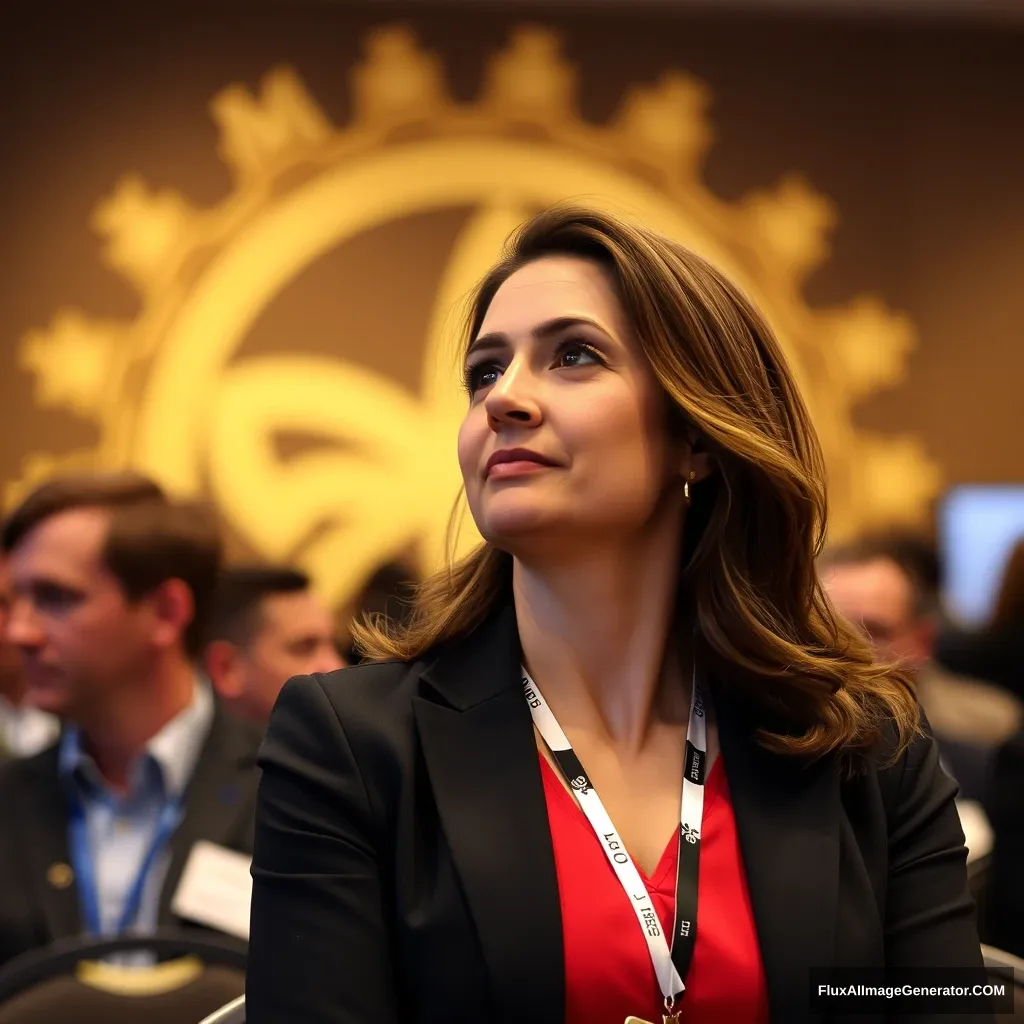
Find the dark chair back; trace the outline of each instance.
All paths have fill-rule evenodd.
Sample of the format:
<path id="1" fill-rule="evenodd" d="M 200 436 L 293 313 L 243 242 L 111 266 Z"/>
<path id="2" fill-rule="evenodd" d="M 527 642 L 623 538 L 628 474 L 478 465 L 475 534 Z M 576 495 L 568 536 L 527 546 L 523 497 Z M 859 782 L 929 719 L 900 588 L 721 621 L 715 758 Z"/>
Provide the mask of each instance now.
<path id="1" fill-rule="evenodd" d="M 244 992 L 245 944 L 231 939 L 194 937 L 186 933 L 162 932 L 155 936 L 124 938 L 98 941 L 76 939 L 63 941 L 12 960 L 0 971 L 0 1024 L 135 1024 L 142 1019 L 148 1024 L 195 1024 Z M 151 966 L 123 966 L 109 962 L 109 958 L 146 952 L 156 960 Z"/>

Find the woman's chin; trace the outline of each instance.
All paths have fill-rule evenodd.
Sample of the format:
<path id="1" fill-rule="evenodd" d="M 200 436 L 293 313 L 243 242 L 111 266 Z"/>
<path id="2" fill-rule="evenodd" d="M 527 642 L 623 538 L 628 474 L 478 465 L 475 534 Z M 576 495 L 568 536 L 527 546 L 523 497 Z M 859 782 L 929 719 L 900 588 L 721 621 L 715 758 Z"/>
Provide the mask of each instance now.
<path id="1" fill-rule="evenodd" d="M 503 502 L 503 507 L 488 509 L 484 522 L 478 525 L 482 536 L 493 545 L 506 549 L 533 538 L 541 539 L 548 533 L 556 531 L 562 518 L 552 510 L 533 502 Z"/>

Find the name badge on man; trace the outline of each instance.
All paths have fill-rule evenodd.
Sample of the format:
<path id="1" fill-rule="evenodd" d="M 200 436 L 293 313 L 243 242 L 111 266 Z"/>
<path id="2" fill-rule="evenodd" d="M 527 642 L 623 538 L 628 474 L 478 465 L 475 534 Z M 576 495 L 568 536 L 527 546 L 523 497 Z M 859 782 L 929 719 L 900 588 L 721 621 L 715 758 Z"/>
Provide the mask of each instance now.
<path id="1" fill-rule="evenodd" d="M 193 846 L 171 904 L 171 910 L 177 917 L 248 940 L 252 882 L 250 873 L 251 857 L 204 840 L 196 842 Z"/>

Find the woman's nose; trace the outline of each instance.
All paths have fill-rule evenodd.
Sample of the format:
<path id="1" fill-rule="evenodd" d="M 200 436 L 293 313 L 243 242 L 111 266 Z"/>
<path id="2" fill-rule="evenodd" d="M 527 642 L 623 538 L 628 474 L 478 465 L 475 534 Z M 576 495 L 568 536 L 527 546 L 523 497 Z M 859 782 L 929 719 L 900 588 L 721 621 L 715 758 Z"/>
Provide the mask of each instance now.
<path id="1" fill-rule="evenodd" d="M 492 429 L 497 430 L 504 424 L 528 425 L 541 422 L 541 412 L 537 383 L 528 367 L 513 362 L 491 388 L 485 399 L 485 406 Z"/>

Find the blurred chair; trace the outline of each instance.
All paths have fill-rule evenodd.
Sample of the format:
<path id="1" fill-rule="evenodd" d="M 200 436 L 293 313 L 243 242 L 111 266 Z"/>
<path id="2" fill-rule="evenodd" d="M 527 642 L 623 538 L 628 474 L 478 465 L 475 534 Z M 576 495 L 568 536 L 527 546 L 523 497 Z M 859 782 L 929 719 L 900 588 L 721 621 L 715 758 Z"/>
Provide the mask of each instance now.
<path id="1" fill-rule="evenodd" d="M 973 860 L 969 858 L 967 865 L 967 875 L 969 892 L 975 903 L 979 935 L 983 942 L 988 936 L 986 914 L 990 893 L 992 862 L 992 855 L 990 853 Z"/>
<path id="2" fill-rule="evenodd" d="M 231 1001 L 203 1020 L 199 1024 L 245 1024 L 246 1015 L 245 996 L 243 995 Z"/>
<path id="3" fill-rule="evenodd" d="M 979 934 L 983 941 L 987 937 L 984 918 L 988 900 L 988 888 L 990 883 L 993 845 L 993 832 L 983 807 L 977 801 L 958 799 L 956 803 L 967 848 L 967 873 L 969 889 L 977 908 Z"/>
<path id="4" fill-rule="evenodd" d="M 1024 1020 L 1024 960 L 990 946 L 982 945 L 983 959 L 990 979 L 994 981 L 1004 981 L 1012 987 L 1014 995 L 1014 1012 L 995 1014 L 996 1022 L 1004 1022 Z"/>
<path id="5" fill-rule="evenodd" d="M 99 940 L 66 940 L 11 960 L 0 971 L 0 1024 L 136 1024 L 142 1019 L 148 1024 L 194 1024 L 244 993 L 246 945 L 238 940 L 191 936 L 185 933 L 169 931 L 150 936 Z M 150 966 L 120 966 L 109 958 L 142 952 L 151 953 L 158 962 Z"/>
<path id="6" fill-rule="evenodd" d="M 969 867 L 974 863 L 990 857 L 993 849 L 994 837 L 992 828 L 984 808 L 978 801 L 957 798 L 956 805 L 968 852 L 967 861 Z"/>

